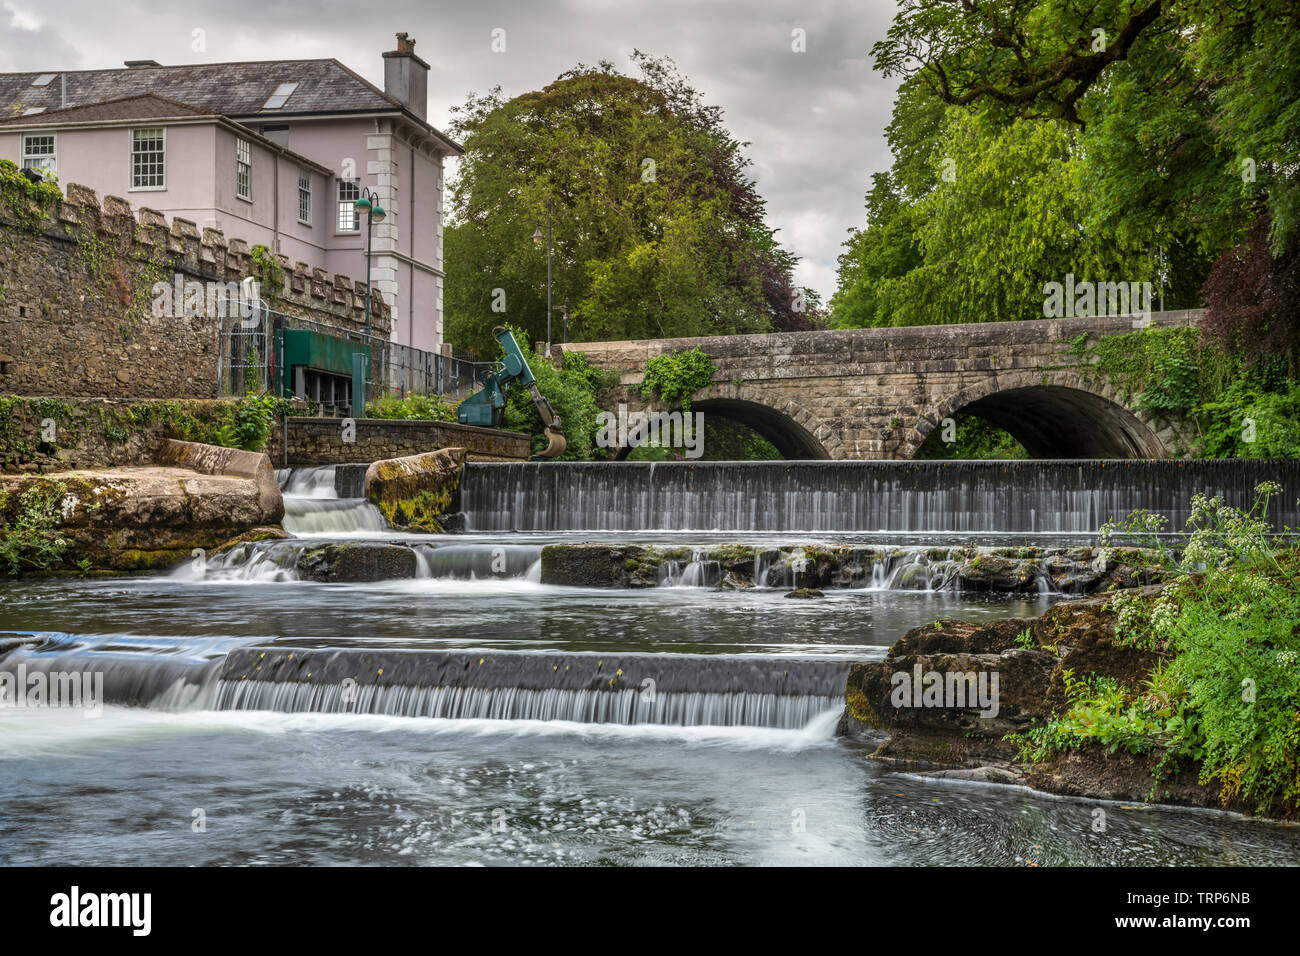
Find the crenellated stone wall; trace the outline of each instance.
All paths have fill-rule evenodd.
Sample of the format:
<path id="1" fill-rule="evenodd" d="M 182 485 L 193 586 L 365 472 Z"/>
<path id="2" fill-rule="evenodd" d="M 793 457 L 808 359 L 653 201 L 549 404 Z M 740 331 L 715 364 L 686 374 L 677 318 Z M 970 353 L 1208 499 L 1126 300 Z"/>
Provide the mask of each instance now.
<path id="1" fill-rule="evenodd" d="M 170 220 L 147 206 L 134 211 L 126 200 L 108 195 L 100 203 L 92 189 L 69 183 L 63 201 L 41 211 L 33 223 L 8 201 L 0 205 L 0 394 L 122 398 L 217 398 L 218 323 L 216 317 L 155 314 L 152 291 L 155 283 L 182 281 L 236 283 L 255 272 L 249 243 L 179 217 Z M 271 303 L 273 308 L 294 316 L 349 329 L 364 328 L 365 283 L 276 256 L 283 271 L 283 287 Z M 375 335 L 386 339 L 392 326 L 389 308 L 376 296 L 372 302 L 371 326 Z"/>

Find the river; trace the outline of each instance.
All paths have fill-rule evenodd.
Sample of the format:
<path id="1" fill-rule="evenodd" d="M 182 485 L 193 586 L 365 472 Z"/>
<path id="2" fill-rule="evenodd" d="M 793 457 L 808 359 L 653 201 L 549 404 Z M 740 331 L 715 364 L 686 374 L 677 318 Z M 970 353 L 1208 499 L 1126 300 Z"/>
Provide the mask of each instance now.
<path id="1" fill-rule="evenodd" d="M 108 702 L 98 714 L 70 708 L 0 707 L 0 863 L 280 864 L 1121 864 L 1166 865 L 1280 864 L 1300 862 L 1300 828 L 1213 812 L 1056 798 L 1023 790 L 891 772 L 868 759 L 869 745 L 835 737 L 847 662 L 879 658 L 906 629 L 944 617 L 1033 616 L 1066 596 L 1046 590 L 1015 597 L 962 592 L 897 574 L 909 556 L 942 543 L 1074 542 L 1096 514 L 1065 514 L 1043 531 L 1044 506 L 1021 495 L 1004 515 L 1036 526 L 944 529 L 943 510 L 974 515 L 979 509 L 948 501 L 899 508 L 922 519 L 841 529 L 859 485 L 816 498 L 802 494 L 737 531 L 745 512 L 716 489 L 736 486 L 718 470 L 677 510 L 644 492 L 663 485 L 647 481 L 643 466 L 617 472 L 578 510 L 562 493 L 590 473 L 578 466 L 548 492 L 536 486 L 561 474 L 539 466 L 470 466 L 463 502 L 470 532 L 454 536 L 396 535 L 365 504 L 335 497 L 330 471 L 285 473 L 288 527 L 304 537 L 146 578 L 22 580 L 0 590 L 1 670 L 100 672 Z M 871 541 L 903 555 L 881 573 L 818 600 L 788 600 L 784 588 L 715 589 L 700 563 L 684 559 L 655 587 L 630 591 L 541 585 L 537 559 L 546 543 L 600 540 L 680 545 L 808 543 L 813 532 L 825 544 Z M 293 554 L 307 543 L 391 539 L 418 548 L 417 578 L 358 583 L 295 580 Z M 375 663 L 415 676 L 401 686 L 355 686 L 339 677 Z M 316 677 L 276 683 L 254 671 L 306 660 Z M 1066 486 L 1038 472 L 1042 495 Z M 1098 806 L 1107 814 L 1105 832 L 1094 830 Z M 648 698 L 643 673 L 659 681 Z"/>

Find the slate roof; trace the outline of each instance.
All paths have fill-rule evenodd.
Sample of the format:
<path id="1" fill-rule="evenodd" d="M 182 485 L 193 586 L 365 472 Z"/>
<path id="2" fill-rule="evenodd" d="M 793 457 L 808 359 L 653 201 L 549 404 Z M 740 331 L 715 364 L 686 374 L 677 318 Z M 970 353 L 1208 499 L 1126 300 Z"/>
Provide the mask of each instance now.
<path id="1" fill-rule="evenodd" d="M 275 143 L 254 130 L 214 111 L 201 109 L 152 94 L 144 94 L 62 109 L 50 110 L 36 114 L 14 116 L 0 120 L 0 130 L 13 127 L 23 129 L 34 126 L 55 126 L 64 127 L 79 123 L 107 123 L 120 121 L 189 119 L 207 117 L 213 122 L 223 124 L 275 151 L 326 173 L 331 171 L 318 162 Z"/>
<path id="2" fill-rule="evenodd" d="M 220 113 L 202 109 L 152 94 L 143 94 L 61 109 L 54 109 L 35 114 L 7 116 L 0 120 L 0 125 L 61 125 L 89 122 L 103 122 L 127 120 L 190 118 L 200 116 L 221 117 Z"/>
<path id="3" fill-rule="evenodd" d="M 67 107 L 84 106 L 149 94 L 241 120 L 264 117 L 290 117 L 326 113 L 381 112 L 401 113 L 453 146 L 450 139 L 405 109 L 398 102 L 335 59 L 316 59 L 136 67 L 100 70 L 46 71 L 54 76 L 45 86 L 31 85 L 43 72 L 0 73 L 0 116 L 18 116 L 30 108 L 60 109 L 65 92 Z M 264 106 L 279 85 L 289 83 L 299 84 L 281 110 L 264 110 Z"/>

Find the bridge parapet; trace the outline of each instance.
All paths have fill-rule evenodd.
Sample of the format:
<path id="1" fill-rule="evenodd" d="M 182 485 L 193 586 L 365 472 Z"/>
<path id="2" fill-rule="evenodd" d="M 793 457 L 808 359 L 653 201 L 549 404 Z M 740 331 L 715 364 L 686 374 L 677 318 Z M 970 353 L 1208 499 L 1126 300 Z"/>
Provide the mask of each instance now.
<path id="1" fill-rule="evenodd" d="M 1035 457 L 1163 458 L 1186 453 L 1191 442 L 1184 423 L 1157 418 L 1135 407 L 1070 349 L 1082 334 L 1090 340 L 1143 328 L 1198 325 L 1204 313 L 1200 309 L 1116 316 L 1033 320 L 1014 322 L 859 329 L 569 344 L 563 349 L 583 353 L 594 365 L 619 372 L 621 386 L 603 398 L 610 411 L 621 401 L 631 408 L 656 408 L 638 393 L 648 359 L 697 346 L 713 359 L 716 370 L 711 384 L 692 399 L 698 409 L 747 423 L 774 442 L 789 457 L 860 459 L 912 458 L 931 430 L 959 412 L 977 415 L 1012 432 Z"/>

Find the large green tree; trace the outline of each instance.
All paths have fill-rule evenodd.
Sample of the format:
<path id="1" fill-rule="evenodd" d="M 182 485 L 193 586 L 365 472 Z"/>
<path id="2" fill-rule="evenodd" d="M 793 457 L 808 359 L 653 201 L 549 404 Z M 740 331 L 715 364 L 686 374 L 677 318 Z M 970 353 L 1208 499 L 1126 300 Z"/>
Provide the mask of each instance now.
<path id="1" fill-rule="evenodd" d="M 705 335 L 812 327 L 818 313 L 816 296 L 793 285 L 794 256 L 780 247 L 765 220 L 765 203 L 746 171 L 745 147 L 725 130 L 719 109 L 706 105 L 669 62 L 636 53 L 639 77 L 625 76 L 607 63 L 570 70 L 544 89 L 505 100 L 499 89 L 470 99 L 454 112 L 452 129 L 467 148 L 452 193 L 445 254 L 447 338 L 457 346 L 486 357 L 497 353 L 490 328 L 507 320 L 539 342 L 546 336 L 546 247 L 530 239 L 538 228 L 545 234 L 548 202 L 551 209 L 554 295 L 553 340 L 562 339 L 562 314 L 568 308 L 568 338 L 587 340 Z"/>
<path id="2" fill-rule="evenodd" d="M 998 121 L 984 114 L 943 104 L 913 79 L 902 87 L 887 134 L 896 158 L 891 171 L 875 176 L 867 198 L 867 227 L 852 234 L 840 259 L 839 289 L 832 301 L 834 324 L 843 327 L 953 323 L 1022 319 L 1042 315 L 1044 282 L 1064 282 L 1067 272 L 1090 281 L 1158 281 L 1157 243 L 1150 233 L 1123 237 L 1085 227 L 1093 206 L 1077 131 L 1049 118 Z"/>
<path id="3" fill-rule="evenodd" d="M 1222 345 L 1265 339 L 1294 354 L 1300 351 L 1295 269 L 1300 247 L 1300 7 L 1291 0 L 905 0 L 886 37 L 873 48 L 877 66 L 888 75 L 898 75 L 949 108 L 977 116 L 990 132 L 1028 122 L 1054 124 L 1075 143 L 1064 163 L 1075 165 L 1084 203 L 1072 210 L 1081 232 L 1120 251 L 1154 249 L 1167 306 L 1193 304 L 1202 297 L 1209 308 L 1207 331 Z M 1259 292 L 1242 306 L 1240 280 L 1248 275 Z M 842 267 L 841 300 L 857 274 Z M 1220 281 L 1201 289 L 1212 262 Z"/>

